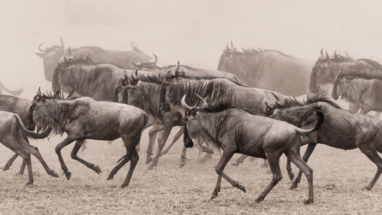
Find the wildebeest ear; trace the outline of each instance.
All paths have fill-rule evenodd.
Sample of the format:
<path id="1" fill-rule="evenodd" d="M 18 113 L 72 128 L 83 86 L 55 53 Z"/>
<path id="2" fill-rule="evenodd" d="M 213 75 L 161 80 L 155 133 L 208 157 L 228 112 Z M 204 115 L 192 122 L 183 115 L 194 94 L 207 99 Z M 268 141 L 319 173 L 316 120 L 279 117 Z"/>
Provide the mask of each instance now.
<path id="1" fill-rule="evenodd" d="M 37 93 L 37 95 L 42 96 L 44 95 L 42 94 L 39 86 Z"/>
<path id="2" fill-rule="evenodd" d="M 45 53 L 35 53 L 36 55 L 42 58 L 45 56 Z"/>

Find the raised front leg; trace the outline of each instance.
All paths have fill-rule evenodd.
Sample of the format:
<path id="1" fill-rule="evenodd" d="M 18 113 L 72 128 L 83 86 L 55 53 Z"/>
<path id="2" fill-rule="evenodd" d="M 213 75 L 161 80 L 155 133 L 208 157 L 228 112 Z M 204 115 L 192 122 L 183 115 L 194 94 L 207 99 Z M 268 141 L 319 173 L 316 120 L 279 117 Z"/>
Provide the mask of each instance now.
<path id="1" fill-rule="evenodd" d="M 232 163 L 230 164 L 234 166 L 239 166 L 239 164 L 243 163 L 243 161 L 249 156 L 245 155 L 242 155 Z"/>
<path id="2" fill-rule="evenodd" d="M 68 180 L 69 180 L 71 176 L 71 174 L 68 170 L 64 161 L 61 154 L 61 149 L 73 142 L 75 140 L 68 137 L 66 139 L 56 146 L 55 150 L 60 162 L 62 170 L 63 170 L 65 175 L 67 179 Z"/>
<path id="3" fill-rule="evenodd" d="M 20 155 L 16 154 L 11 157 L 3 168 L 3 171 L 9 170 L 10 166 L 12 166 L 12 165 L 15 160 L 15 159 Z"/>
<path id="4" fill-rule="evenodd" d="M 77 154 L 83 143 L 84 143 L 85 139 L 81 139 L 83 140 L 77 140 L 75 145 L 73 149 L 72 150 L 71 154 L 71 158 L 78 161 L 94 171 L 98 174 L 102 172 L 100 168 L 99 167 L 84 160 L 80 158 L 79 158 Z"/>
<path id="5" fill-rule="evenodd" d="M 228 181 L 231 185 L 243 191 L 244 192 L 246 192 L 245 187 L 237 182 L 233 180 L 227 175 L 223 172 L 224 169 L 226 165 L 235 153 L 236 149 L 235 150 L 223 151 L 223 154 L 220 159 L 218 164 L 217 164 L 215 168 L 217 175 L 218 173 L 218 178 L 216 186 L 212 194 L 211 199 L 213 199 L 217 197 L 221 187 L 221 177 L 222 177 Z"/>
<path id="6" fill-rule="evenodd" d="M 303 156 L 303 161 L 306 162 L 307 162 L 315 148 L 317 144 L 318 143 L 309 143 L 307 148 Z M 296 178 L 292 184 L 290 188 L 291 189 L 297 188 L 298 184 L 298 182 L 299 184 L 301 179 L 302 173 L 302 171 L 300 170 L 297 177 Z M 288 160 L 289 162 L 289 159 Z"/>

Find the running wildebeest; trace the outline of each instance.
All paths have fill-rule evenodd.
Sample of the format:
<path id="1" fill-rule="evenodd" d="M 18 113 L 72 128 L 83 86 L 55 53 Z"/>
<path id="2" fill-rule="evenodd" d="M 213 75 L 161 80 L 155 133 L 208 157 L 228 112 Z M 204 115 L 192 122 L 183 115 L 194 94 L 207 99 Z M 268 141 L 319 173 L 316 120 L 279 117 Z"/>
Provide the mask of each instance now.
<path id="1" fill-rule="evenodd" d="M 91 59 L 94 63 L 109 63 L 114 64 L 118 66 L 132 69 L 135 66 L 131 63 L 134 56 L 137 60 L 146 61 L 151 59 L 151 57 L 145 54 L 140 50 L 132 43 L 131 45 L 134 51 L 127 51 L 107 50 L 94 46 L 89 46 L 71 49 L 72 54 L 77 58 L 87 58 Z M 61 45 L 54 45 L 48 48 L 42 49 L 41 47 L 43 43 L 39 45 L 38 49 L 42 52 L 35 54 L 43 59 L 45 80 L 52 81 L 55 68 L 57 67 L 59 59 L 64 56 L 66 51 L 63 40 L 60 37 Z"/>
<path id="2" fill-rule="evenodd" d="M 237 108 L 230 108 L 221 103 L 219 106 L 210 106 L 202 97 L 203 105 L 190 107 L 186 102 L 186 95 L 184 95 L 181 104 L 184 109 L 186 126 L 185 133 L 185 143 L 187 147 L 192 147 L 194 140 L 199 144 L 200 137 L 210 140 L 208 142 L 223 150 L 223 154 L 215 168 L 218 178 L 217 183 L 212 195 L 211 199 L 217 198 L 220 187 L 222 177 L 226 179 L 232 186 L 236 187 L 245 192 L 244 186 L 233 180 L 229 176 L 223 172 L 224 168 L 235 153 L 241 153 L 250 156 L 263 158 L 267 158 L 273 175 L 271 183 L 256 200 L 256 202 L 261 202 L 273 188 L 282 178 L 282 174 L 279 165 L 280 156 L 284 154 L 306 175 L 309 185 L 309 198 L 304 203 L 308 204 L 313 202 L 313 171 L 301 158 L 298 150 L 301 144 L 309 141 L 311 133 L 318 130 L 322 124 L 323 120 L 323 116 L 318 105 L 315 111 L 318 118 L 316 126 L 312 129 L 302 129 L 285 122 L 261 116 L 255 115 L 245 109 Z"/>
<path id="3" fill-rule="evenodd" d="M 363 68 L 369 68 L 380 67 L 378 63 L 369 59 L 361 59 L 355 60 L 348 55 L 344 56 L 340 55 L 335 52 L 333 56 L 329 57 L 328 52 L 324 55 L 322 49 L 320 53 L 321 54 L 314 66 L 310 77 L 311 81 L 310 90 L 314 93 L 320 93 L 325 91 L 329 91 L 330 87 L 333 85 L 337 75 L 341 71 L 347 71 L 347 68 L 352 68 L 348 71 L 355 71 L 356 74 L 359 74 L 363 73 Z M 349 110 L 353 112 L 357 112 L 362 107 L 356 101 L 352 102 L 348 100 L 350 102 L 349 106 Z M 376 113 L 376 117 L 380 115 L 380 113 Z"/>
<path id="4" fill-rule="evenodd" d="M 39 90 L 33 102 L 30 112 L 36 125 L 41 128 L 52 128 L 52 132 L 61 134 L 65 133 L 68 135 L 66 139 L 56 146 L 56 151 L 62 168 L 69 181 L 71 174 L 66 166 L 61 154 L 61 149 L 74 141 L 77 141 L 71 153 L 71 157 L 99 174 L 101 170 L 99 167 L 82 159 L 77 156 L 78 151 L 85 140 L 85 139 L 104 140 L 114 140 L 121 137 L 124 143 L 126 150 L 126 155 L 122 157 L 119 161 L 121 161 L 110 173 L 108 180 L 112 179 L 119 169 L 131 160 L 130 168 L 124 183 L 121 186 L 122 188 L 128 186 L 134 170 L 139 159 L 139 156 L 135 148 L 140 143 L 141 134 L 147 123 L 147 117 L 143 110 L 129 105 L 110 102 L 97 101 L 91 98 L 87 97 L 67 99 L 54 97 L 50 95 L 44 95 Z"/>
<path id="5" fill-rule="evenodd" d="M 144 82 L 144 81 L 138 79 L 139 75 L 138 76 L 137 70 L 131 74 L 131 81 L 126 74 L 118 83 L 115 89 L 114 97 L 113 101 L 127 104 L 132 105 L 141 109 L 145 111 L 148 116 L 148 122 L 147 126 L 153 125 L 153 129 L 149 130 L 149 143 L 147 151 L 146 164 L 150 163 L 152 160 L 152 153 L 155 139 L 157 134 L 159 130 L 164 130 L 169 121 L 172 122 L 172 126 L 183 126 L 177 133 L 171 143 L 172 144 L 176 142 L 184 132 L 183 127 L 184 124 L 182 116 L 178 113 L 170 112 L 166 112 L 162 110 L 162 108 L 159 95 L 160 95 L 162 87 L 161 83 Z M 205 152 L 212 152 L 206 149 L 205 148 Z M 181 163 L 181 167 L 183 166 Z"/>
<path id="6" fill-rule="evenodd" d="M 15 96 L 17 96 L 21 94 L 23 92 L 23 88 L 16 90 L 11 90 L 7 89 L 0 81 L 0 96 L 2 93 L 3 88 L 6 92 L 7 92 Z"/>
<path id="7" fill-rule="evenodd" d="M 13 113 L 18 115 L 20 118 L 24 126 L 25 125 L 26 126 L 28 130 L 33 131 L 35 128 L 35 123 L 29 124 L 29 120 L 27 119 L 28 115 L 28 112 L 31 105 L 31 101 L 26 99 L 19 98 L 14 96 L 4 95 L 0 95 L 0 111 L 5 111 Z M 3 171 L 4 171 L 8 170 L 18 156 L 17 152 L 6 164 L 3 169 Z M 18 174 L 19 175 L 23 175 L 25 168 L 25 162 L 23 162 L 23 163 Z M 26 136 L 23 137 L 28 144 L 29 142 Z"/>
<path id="8" fill-rule="evenodd" d="M 234 49 L 231 41 L 231 48 L 227 46 L 221 55 L 217 69 L 223 71 L 229 72 L 235 75 L 247 86 L 263 89 L 271 90 L 279 92 L 285 95 L 298 96 L 309 93 L 309 75 L 314 63 L 307 60 L 296 58 L 274 50 L 264 50 L 243 49 L 243 52 L 237 51 L 235 47 Z"/>
<path id="9" fill-rule="evenodd" d="M 307 162 L 317 143 L 321 143 L 335 148 L 347 150 L 358 148 L 378 167 L 377 172 L 369 185 L 363 188 L 369 191 L 373 187 L 382 172 L 382 160 L 377 152 L 382 152 L 382 124 L 380 120 L 372 116 L 352 112 L 341 108 L 332 100 L 323 95 L 317 95 L 301 103 L 294 99 L 290 99 L 280 100 L 272 105 L 268 104 L 267 113 L 268 117 L 285 121 L 299 127 L 306 128 L 314 125 L 314 116 L 311 112 L 318 104 L 325 118 L 322 126 L 317 132 L 312 134 L 316 141 L 310 142 L 303 157 L 303 161 Z M 296 188 L 301 178 L 301 171 L 291 186 L 291 189 Z"/>
<path id="10" fill-rule="evenodd" d="M 48 167 L 41 155 L 37 147 L 35 147 L 29 144 L 27 138 L 28 137 L 35 139 L 42 139 L 47 137 L 52 130 L 48 129 L 41 134 L 31 132 L 26 129 L 20 119 L 16 114 L 4 111 L 0 111 L 0 142 L 5 146 L 13 151 L 18 155 L 22 157 L 27 166 L 28 170 L 28 177 L 29 179 L 26 185 L 33 185 L 33 176 L 31 160 L 30 153 L 32 153 L 41 163 L 48 174 L 54 177 L 59 177 L 55 172 Z"/>
<path id="11" fill-rule="evenodd" d="M 340 72 L 338 76 L 335 80 L 332 93 L 332 98 L 336 100 L 341 96 L 341 98 L 353 104 L 356 110 L 361 109 L 359 113 L 366 114 L 370 111 L 376 111 L 375 115 L 378 119 L 382 110 L 382 81 L 377 79 L 368 80 L 357 78 L 352 79 L 348 79 L 345 77 L 339 78 L 344 75 Z"/>
<path id="12" fill-rule="evenodd" d="M 267 101 L 271 103 L 276 101 L 275 97 L 271 94 L 273 93 L 280 97 L 285 98 L 285 96 L 277 92 L 242 86 L 242 85 L 226 78 L 216 77 L 201 77 L 193 76 L 193 77 L 179 73 L 175 73 L 164 77 L 157 75 L 149 75 L 151 76 L 140 75 L 139 80 L 156 83 L 162 83 L 162 87 L 160 95 L 160 102 L 165 112 L 182 112 L 183 109 L 180 103 L 181 96 L 185 94 L 192 100 L 188 101 L 193 105 L 198 105 L 199 99 L 193 95 L 198 94 L 204 98 L 213 105 L 217 105 L 221 103 L 226 103 L 232 106 L 241 107 L 248 109 L 252 112 L 259 113 L 264 112 L 266 108 L 265 103 Z M 160 142 L 159 145 L 158 150 L 150 167 L 155 166 L 157 163 L 165 142 Z M 185 154 L 183 154 L 181 158 L 185 158 Z M 169 122 L 173 124 L 177 121 Z"/>

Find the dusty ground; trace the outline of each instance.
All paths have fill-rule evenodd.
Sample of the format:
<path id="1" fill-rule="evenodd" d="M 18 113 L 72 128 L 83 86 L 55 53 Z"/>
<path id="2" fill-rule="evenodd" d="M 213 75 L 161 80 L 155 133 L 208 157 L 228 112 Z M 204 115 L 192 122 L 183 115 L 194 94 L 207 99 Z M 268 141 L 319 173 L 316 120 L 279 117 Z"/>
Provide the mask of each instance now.
<path id="1" fill-rule="evenodd" d="M 120 140 L 114 141 L 111 146 L 106 142 L 100 142 L 94 141 L 89 144 L 87 150 L 79 153 L 81 157 L 100 166 L 103 172 L 99 175 L 78 162 L 71 159 L 70 154 L 73 144 L 63 149 L 63 155 L 69 169 L 72 173 L 72 178 L 68 181 L 64 176 L 54 150 L 55 145 L 63 138 L 58 136 L 48 141 L 31 141 L 34 145 L 38 146 L 43 156 L 52 169 L 60 173 L 60 178 L 54 178 L 47 175 L 42 167 L 35 158 L 32 158 L 35 183 L 33 187 L 24 187 L 27 180 L 27 174 L 20 176 L 15 176 L 21 163 L 19 158 L 8 172 L 0 172 L 0 214 L 7 214 L 156 214 L 382 214 L 381 200 L 382 194 L 382 184 L 379 180 L 372 191 L 362 191 L 362 187 L 368 184 L 374 175 L 377 168 L 359 150 L 345 151 L 338 150 L 319 145 L 308 163 L 314 170 L 314 187 L 315 201 L 313 205 L 303 205 L 303 201 L 308 197 L 307 182 L 305 178 L 296 190 L 289 190 L 290 183 L 285 168 L 286 157 L 281 160 L 284 178 L 271 192 L 264 201 L 258 204 L 254 201 L 270 182 L 272 175 L 260 167 L 262 160 L 251 161 L 247 160 L 239 167 L 227 165 L 225 172 L 234 179 L 246 186 L 247 194 L 233 187 L 223 179 L 221 191 L 217 199 L 209 200 L 216 183 L 217 175 L 214 170 L 220 156 L 216 155 L 204 165 L 197 164 L 197 149 L 189 150 L 187 165 L 179 169 L 179 154 L 182 142 L 178 142 L 168 154 L 161 158 L 157 167 L 152 171 L 146 172 L 145 153 L 147 142 L 147 130 L 142 142 L 139 163 L 128 188 L 120 189 L 128 170 L 128 165 L 119 172 L 113 180 L 106 181 L 108 174 L 125 151 Z M 1 146 L 0 167 L 14 154 Z M 296 174 L 296 166 L 293 169 Z"/>

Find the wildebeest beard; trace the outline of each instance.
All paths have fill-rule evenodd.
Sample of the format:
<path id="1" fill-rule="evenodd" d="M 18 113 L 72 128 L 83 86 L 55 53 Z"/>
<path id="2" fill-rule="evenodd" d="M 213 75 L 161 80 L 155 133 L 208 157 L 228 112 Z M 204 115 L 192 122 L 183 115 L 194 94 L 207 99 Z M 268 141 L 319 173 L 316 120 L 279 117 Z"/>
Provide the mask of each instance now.
<path id="1" fill-rule="evenodd" d="M 166 86 L 163 84 L 162 83 L 160 94 L 160 104 L 162 111 L 168 112 L 172 110 L 170 110 L 170 105 L 166 102 L 165 98 L 166 92 Z"/>
<path id="2" fill-rule="evenodd" d="M 123 93 L 121 103 L 126 104 L 128 103 L 128 97 L 127 88 L 123 88 Z M 118 88 L 115 88 L 113 95 L 112 103 L 113 102 L 119 102 L 119 93 L 120 93 Z"/>
<path id="3" fill-rule="evenodd" d="M 193 143 L 192 139 L 188 136 L 187 127 L 188 126 L 185 126 L 184 131 L 184 139 L 183 137 L 184 146 L 187 148 L 192 148 L 194 143 Z"/>

